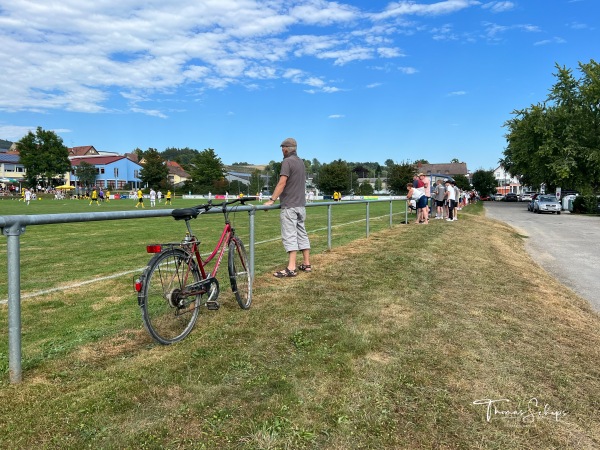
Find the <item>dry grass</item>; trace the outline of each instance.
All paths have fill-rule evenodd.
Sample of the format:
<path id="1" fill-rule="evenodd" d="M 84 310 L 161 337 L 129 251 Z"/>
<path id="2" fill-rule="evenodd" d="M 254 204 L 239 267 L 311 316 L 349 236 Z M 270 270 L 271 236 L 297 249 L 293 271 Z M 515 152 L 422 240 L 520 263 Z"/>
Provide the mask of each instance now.
<path id="1" fill-rule="evenodd" d="M 600 319 L 585 302 L 544 272 L 525 253 L 521 236 L 508 226 L 485 218 L 478 207 L 463 211 L 457 224 L 434 221 L 428 226 L 399 226 L 312 257 L 313 273 L 282 280 L 270 276 L 278 264 L 256 278 L 253 307 L 241 312 L 231 300 L 217 314 L 202 313 L 195 330 L 184 342 L 172 347 L 155 346 L 143 331 L 134 300 L 124 301 L 118 293 L 125 289 L 116 281 L 108 283 L 112 296 L 105 301 L 92 297 L 82 309 L 102 313 L 106 320 L 117 320 L 114 331 L 89 342 L 72 343 L 64 352 L 34 365 L 21 386 L 0 385 L 0 446 L 8 448 L 220 448 L 243 449 L 498 448 L 600 448 L 600 378 Z M 511 400 L 497 403 L 498 413 L 486 418 L 486 406 L 473 404 L 478 399 Z M 60 307 L 54 297 L 44 310 L 49 320 L 58 320 Z M 80 305 L 68 296 L 60 300 L 73 309 Z M 81 324 L 81 329 L 92 326 L 93 314 Z M 138 316 L 133 319 L 119 318 L 119 312 Z M 556 418 L 549 413 L 565 412 Z"/>

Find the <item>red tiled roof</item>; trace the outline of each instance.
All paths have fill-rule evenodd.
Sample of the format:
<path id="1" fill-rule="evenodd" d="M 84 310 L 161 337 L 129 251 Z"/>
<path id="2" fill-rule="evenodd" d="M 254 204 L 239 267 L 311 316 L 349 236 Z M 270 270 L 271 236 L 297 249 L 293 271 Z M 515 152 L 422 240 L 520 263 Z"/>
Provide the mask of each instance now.
<path id="1" fill-rule="evenodd" d="M 77 166 L 84 161 L 89 164 L 94 165 L 103 165 L 110 164 L 117 161 L 125 158 L 126 157 L 121 155 L 119 156 L 91 156 L 71 157 L 69 158 L 72 166 Z"/>
<path id="2" fill-rule="evenodd" d="M 72 156 L 82 156 L 90 154 L 91 155 L 98 154 L 97 150 L 92 146 L 77 146 L 79 147 L 75 147 L 69 148 L 69 155 Z"/>
<path id="3" fill-rule="evenodd" d="M 166 164 L 169 170 L 169 173 L 184 178 L 189 178 L 189 175 L 177 162 L 173 161 L 166 161 Z"/>

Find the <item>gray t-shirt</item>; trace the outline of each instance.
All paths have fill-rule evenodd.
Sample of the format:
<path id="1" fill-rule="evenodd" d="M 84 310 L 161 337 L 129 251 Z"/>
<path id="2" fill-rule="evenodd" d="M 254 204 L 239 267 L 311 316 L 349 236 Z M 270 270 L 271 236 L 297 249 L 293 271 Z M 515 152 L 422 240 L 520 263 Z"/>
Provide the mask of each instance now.
<path id="1" fill-rule="evenodd" d="M 280 196 L 280 203 L 282 208 L 304 207 L 306 202 L 305 191 L 305 186 L 306 174 L 304 162 L 299 158 L 295 152 L 293 152 L 283 159 L 280 175 L 287 176 L 286 186 Z"/>
<path id="2" fill-rule="evenodd" d="M 443 201 L 445 198 L 445 186 L 441 184 L 437 184 L 435 190 L 435 200 L 438 201 Z"/>

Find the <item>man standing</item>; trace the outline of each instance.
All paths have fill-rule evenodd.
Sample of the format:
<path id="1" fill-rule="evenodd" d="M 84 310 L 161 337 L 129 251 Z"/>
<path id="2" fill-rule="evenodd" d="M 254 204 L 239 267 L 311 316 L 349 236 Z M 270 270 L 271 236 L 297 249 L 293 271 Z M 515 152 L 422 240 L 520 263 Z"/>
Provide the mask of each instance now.
<path id="1" fill-rule="evenodd" d="M 453 216 L 455 205 L 455 192 L 454 188 L 449 180 L 446 180 L 445 185 L 445 190 L 446 188 L 445 194 L 447 202 L 448 210 L 448 216 L 446 221 L 453 221 Z"/>
<path id="2" fill-rule="evenodd" d="M 273 274 L 276 278 L 296 277 L 296 252 L 301 250 L 303 257 L 303 263 L 297 268 L 306 272 L 311 272 L 310 255 L 310 244 L 305 227 L 306 210 L 305 205 L 305 184 L 306 176 L 304 163 L 297 155 L 297 141 L 292 138 L 287 138 L 280 144 L 283 156 L 279 180 L 270 199 L 264 204 L 270 207 L 279 197 L 281 205 L 280 215 L 282 240 L 285 249 L 288 254 L 288 264 L 286 268 Z"/>

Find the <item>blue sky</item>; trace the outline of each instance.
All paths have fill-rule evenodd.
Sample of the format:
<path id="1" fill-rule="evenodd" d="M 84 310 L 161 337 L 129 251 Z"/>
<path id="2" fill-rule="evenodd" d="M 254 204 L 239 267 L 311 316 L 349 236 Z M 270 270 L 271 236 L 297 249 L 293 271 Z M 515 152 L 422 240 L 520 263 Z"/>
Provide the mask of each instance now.
<path id="1" fill-rule="evenodd" d="M 213 148 L 224 163 L 243 162 L 261 164 L 281 158 L 279 143 L 286 137 L 297 138 L 299 157 L 327 163 L 337 159 L 356 162 L 413 161 L 421 158 L 437 164 L 457 158 L 471 170 L 495 168 L 506 144 L 504 122 L 512 117 L 510 112 L 544 100 L 554 81 L 555 63 L 572 68 L 578 78 L 577 63 L 598 60 L 600 4 L 597 0 L 448 1 L 196 0 L 120 0 L 47 2 L 43 0 L 0 0 L 0 138 L 16 141 L 38 126 L 57 132 L 67 146 L 93 145 L 97 150 L 124 153 L 137 148 Z"/>

